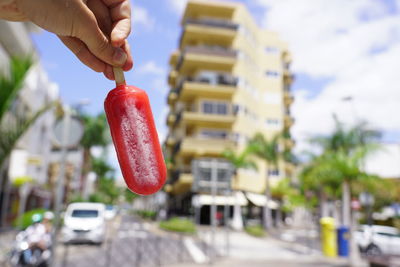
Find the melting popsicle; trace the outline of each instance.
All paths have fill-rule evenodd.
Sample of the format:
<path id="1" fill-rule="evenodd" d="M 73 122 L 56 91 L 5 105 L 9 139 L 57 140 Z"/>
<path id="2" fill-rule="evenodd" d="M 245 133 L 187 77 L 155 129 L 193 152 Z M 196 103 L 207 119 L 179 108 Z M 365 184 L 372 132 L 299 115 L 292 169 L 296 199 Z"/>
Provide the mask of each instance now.
<path id="1" fill-rule="evenodd" d="M 120 167 L 125 181 L 129 189 L 135 193 L 142 195 L 147 195 L 155 193 L 164 185 L 166 178 L 166 168 L 163 157 L 148 97 L 145 91 L 133 86 L 126 85 L 122 70 L 118 69 L 114 69 L 114 73 L 117 86 L 108 93 L 104 103 L 105 111 L 110 128 L 112 138 L 116 151 Z"/>

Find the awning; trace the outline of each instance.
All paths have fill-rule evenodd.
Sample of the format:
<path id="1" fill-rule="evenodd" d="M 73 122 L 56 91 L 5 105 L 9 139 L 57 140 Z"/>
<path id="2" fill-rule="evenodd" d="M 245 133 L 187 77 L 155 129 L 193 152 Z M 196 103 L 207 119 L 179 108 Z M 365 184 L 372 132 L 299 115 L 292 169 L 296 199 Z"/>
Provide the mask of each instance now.
<path id="1" fill-rule="evenodd" d="M 265 195 L 255 193 L 247 192 L 246 191 L 246 196 L 250 202 L 257 206 L 265 206 L 266 202 L 267 204 L 267 199 Z M 280 206 L 279 205 L 276 201 L 270 200 L 268 202 L 268 207 L 272 209 L 276 209 Z"/>
<path id="2" fill-rule="evenodd" d="M 213 198 L 211 195 L 205 194 L 194 195 L 192 198 L 192 205 L 195 207 L 199 207 L 199 206 L 216 204 L 217 205 L 231 205 L 231 206 L 235 205 L 246 206 L 248 203 L 248 201 L 242 192 L 235 192 L 230 196 L 215 196 L 215 201 L 214 203 Z"/>

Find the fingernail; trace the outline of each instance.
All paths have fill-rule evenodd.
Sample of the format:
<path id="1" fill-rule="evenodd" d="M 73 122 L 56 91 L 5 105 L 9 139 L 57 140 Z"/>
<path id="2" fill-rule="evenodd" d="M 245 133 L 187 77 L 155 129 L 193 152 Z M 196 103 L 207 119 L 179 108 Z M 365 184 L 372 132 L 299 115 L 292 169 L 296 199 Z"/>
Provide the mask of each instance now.
<path id="1" fill-rule="evenodd" d="M 118 65 L 122 65 L 126 62 L 127 58 L 127 54 L 120 48 L 116 48 L 113 55 L 113 62 Z"/>

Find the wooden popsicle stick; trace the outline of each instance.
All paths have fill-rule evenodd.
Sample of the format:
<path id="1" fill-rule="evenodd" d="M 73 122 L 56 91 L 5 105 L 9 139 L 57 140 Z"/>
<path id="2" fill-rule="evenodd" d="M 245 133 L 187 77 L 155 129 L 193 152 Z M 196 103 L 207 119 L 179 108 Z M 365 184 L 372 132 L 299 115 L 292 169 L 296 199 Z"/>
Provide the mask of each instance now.
<path id="1" fill-rule="evenodd" d="M 117 67 L 113 67 L 113 69 L 115 80 L 117 86 L 120 85 L 125 84 L 125 80 L 124 73 L 122 69 Z"/>

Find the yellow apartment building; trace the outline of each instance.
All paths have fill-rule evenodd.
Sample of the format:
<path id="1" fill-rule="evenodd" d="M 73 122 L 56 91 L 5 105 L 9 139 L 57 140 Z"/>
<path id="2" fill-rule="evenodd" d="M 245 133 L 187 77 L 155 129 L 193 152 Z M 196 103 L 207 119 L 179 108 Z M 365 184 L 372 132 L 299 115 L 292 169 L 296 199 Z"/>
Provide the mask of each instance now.
<path id="1" fill-rule="evenodd" d="M 192 160 L 200 158 L 220 158 L 223 151 L 228 148 L 238 151 L 242 151 L 255 133 L 260 132 L 268 138 L 283 132 L 285 139 L 281 142 L 282 150 L 290 151 L 294 144 L 289 132 L 294 120 L 290 114 L 290 106 L 294 100 L 290 90 L 293 75 L 289 71 L 291 56 L 286 43 L 282 41 L 276 33 L 260 28 L 244 5 L 236 2 L 226 2 L 189 0 L 181 20 L 182 30 L 178 49 L 171 54 L 168 81 L 170 88 L 167 100 L 170 110 L 167 117 L 168 135 L 165 142 L 166 155 L 170 162 L 169 178 L 166 191 L 172 195 L 174 210 L 181 212 L 190 212 L 193 197 L 195 193 L 191 191 L 193 180 L 191 166 Z M 258 170 L 238 170 L 232 181 L 232 188 L 236 193 L 233 197 L 244 207 L 249 201 L 258 207 L 268 203 L 263 194 L 265 188 L 267 167 L 262 161 L 257 160 Z M 277 170 L 268 169 L 272 185 L 281 178 L 292 176 L 293 166 L 289 161 L 281 160 Z M 207 206 L 207 198 L 203 197 L 202 205 Z"/>

